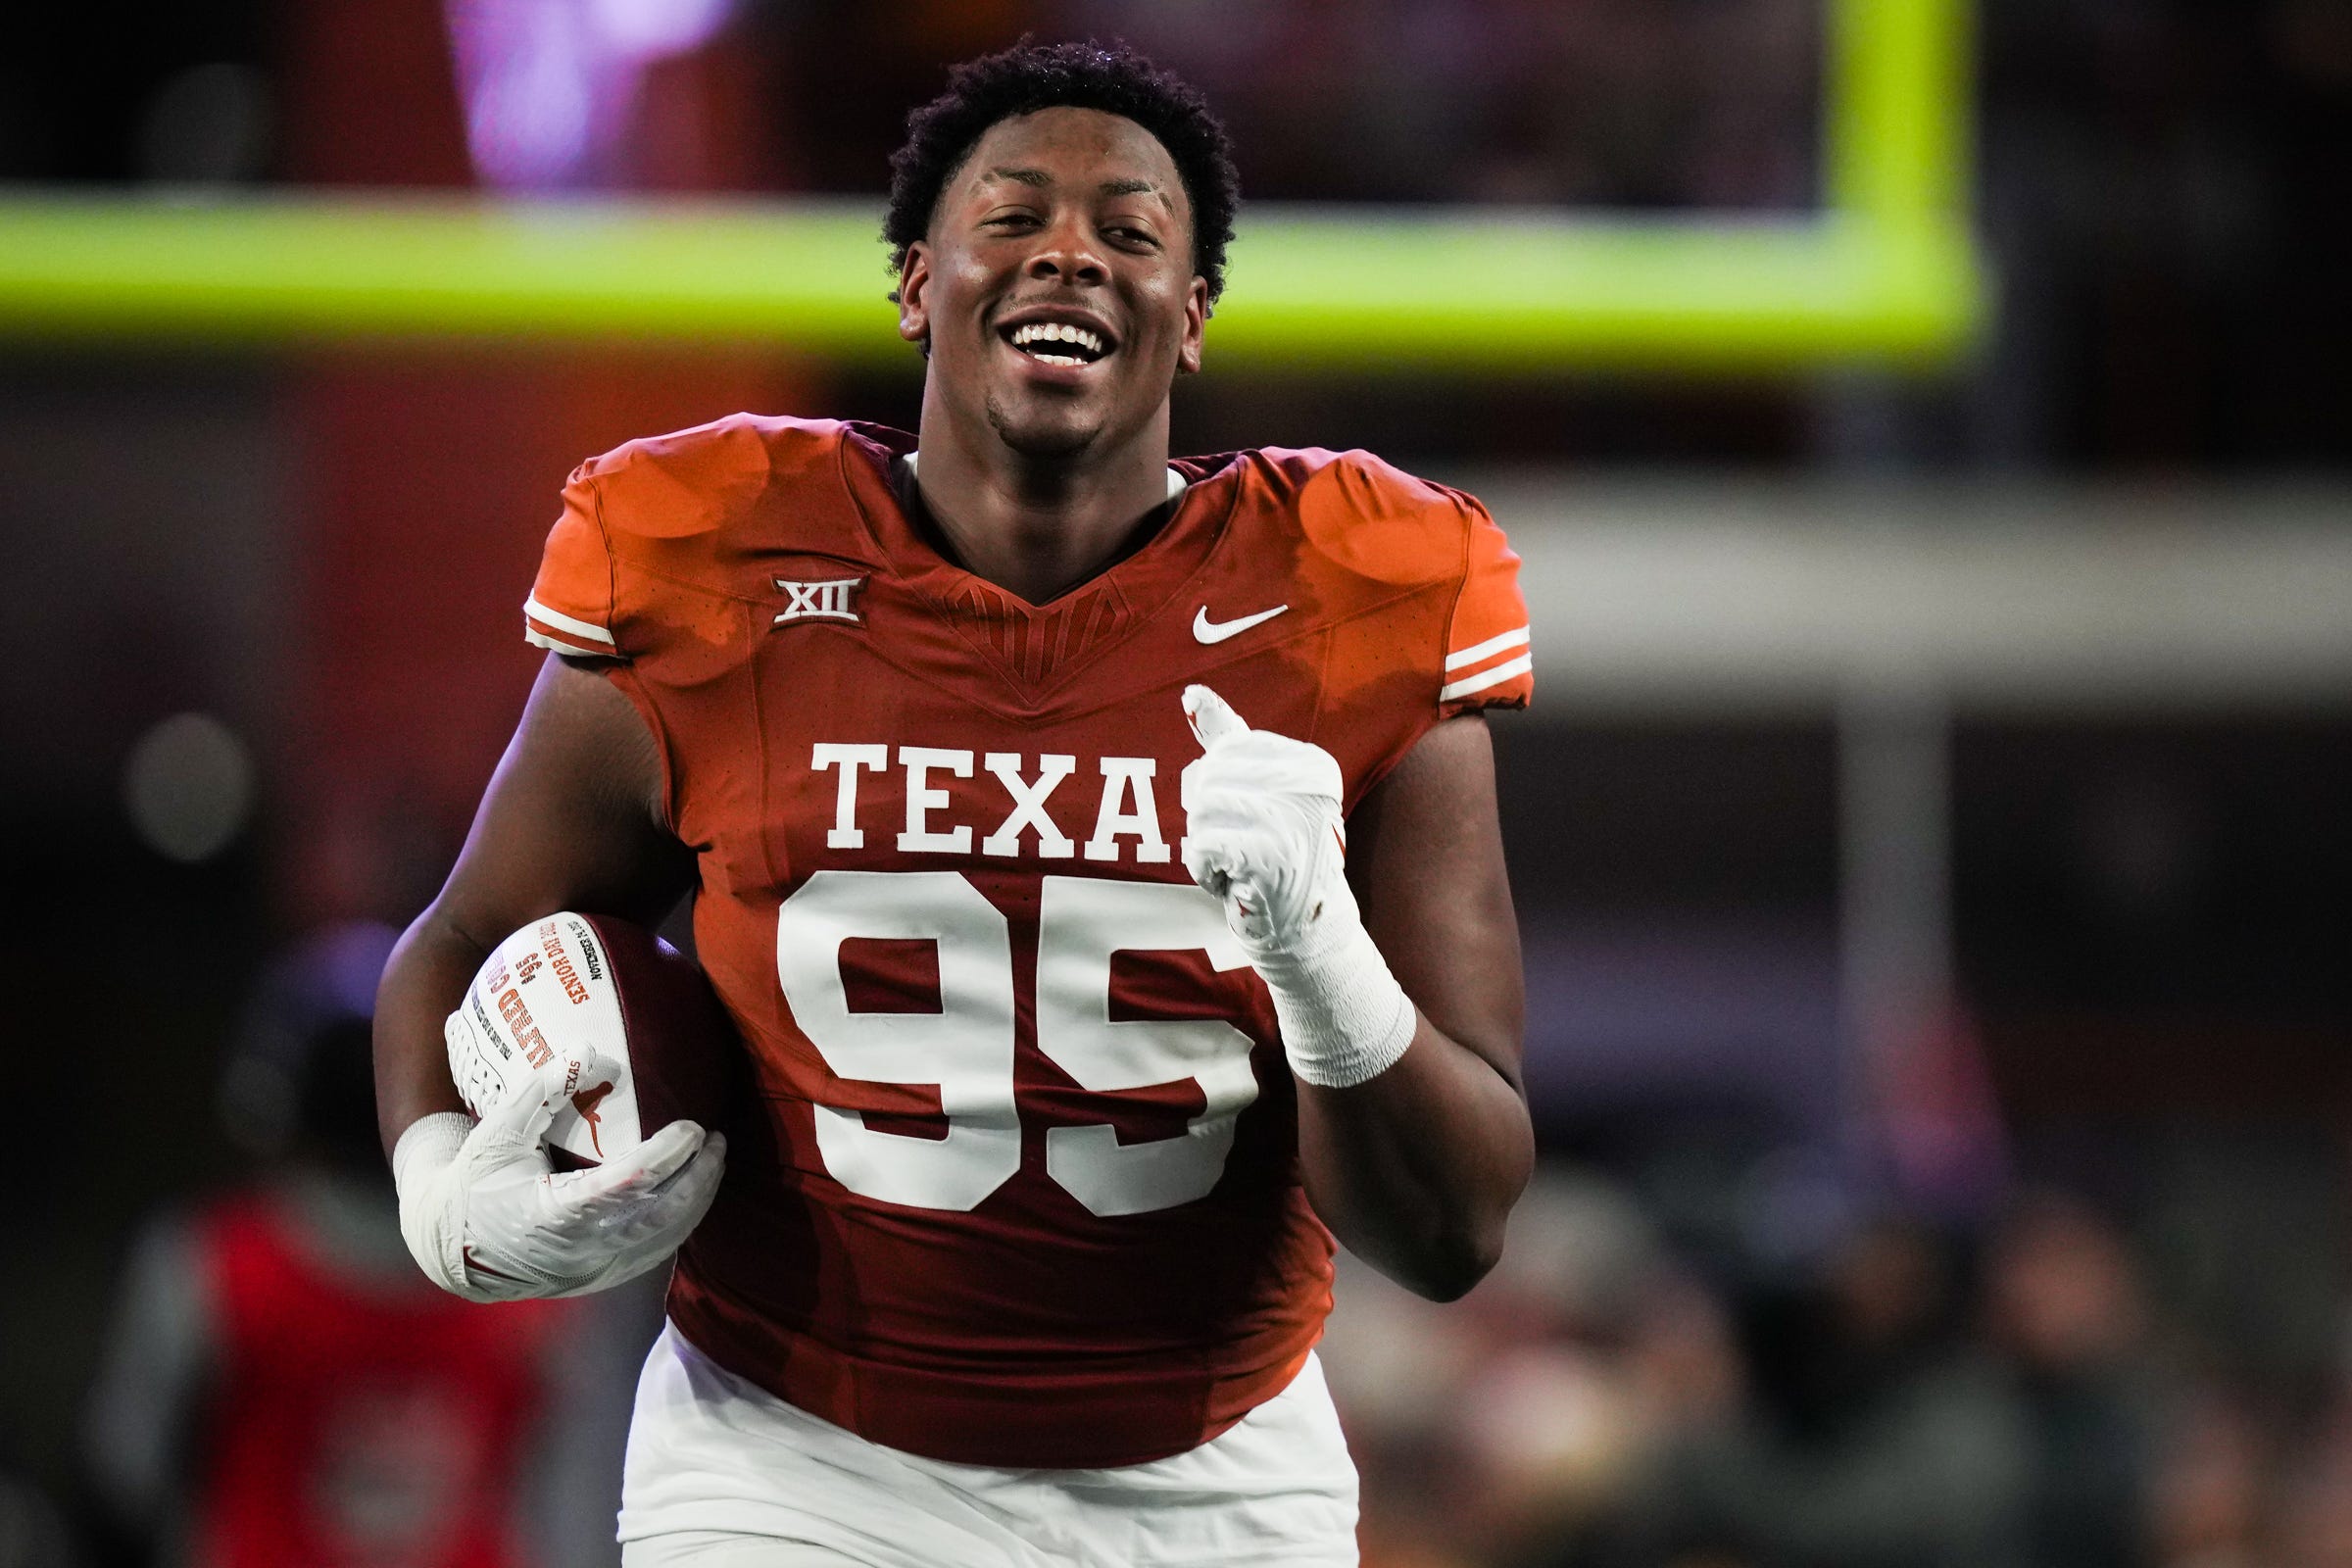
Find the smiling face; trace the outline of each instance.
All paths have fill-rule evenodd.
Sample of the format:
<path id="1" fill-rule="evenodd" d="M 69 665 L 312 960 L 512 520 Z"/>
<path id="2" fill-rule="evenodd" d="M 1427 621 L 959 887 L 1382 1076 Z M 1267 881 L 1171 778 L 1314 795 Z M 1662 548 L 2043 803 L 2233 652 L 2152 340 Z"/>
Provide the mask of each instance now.
<path id="1" fill-rule="evenodd" d="M 925 422 L 937 412 L 970 429 L 984 423 L 1009 449 L 1029 459 L 1073 459 L 1116 450 L 1156 427 L 1164 449 L 1168 398 L 1174 375 L 1199 368 L 1207 285 L 1193 271 L 1193 214 L 1174 162 L 1155 137 L 1131 121 L 1100 111 L 1055 107 L 1002 121 L 988 130 L 943 189 L 924 239 L 909 248 L 901 283 L 901 335 L 930 345 Z"/>

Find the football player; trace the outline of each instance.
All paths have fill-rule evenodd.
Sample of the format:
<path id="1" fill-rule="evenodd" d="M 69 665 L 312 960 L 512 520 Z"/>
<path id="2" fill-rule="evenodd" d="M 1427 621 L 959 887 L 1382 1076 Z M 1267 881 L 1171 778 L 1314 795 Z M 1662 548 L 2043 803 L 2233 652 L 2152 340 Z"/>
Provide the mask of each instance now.
<path id="1" fill-rule="evenodd" d="M 1518 1068 L 1522 985 L 1482 710 L 1529 699 L 1528 622 L 1505 539 L 1477 501 L 1354 452 L 1262 450 L 1170 461 L 1171 384 L 1200 368 L 1238 197 L 1224 132 L 1195 91 L 1129 51 L 1030 44 L 960 67 L 896 157 L 889 219 L 901 334 L 928 358 L 919 430 L 751 415 L 619 447 L 571 475 L 524 617 L 549 659 L 444 892 L 403 939 L 378 1008 L 380 1107 L 413 1250 L 445 1288 L 483 1300 L 591 1290 L 677 1255 L 665 1329 L 642 1375 L 619 1528 L 630 1564 L 1352 1563 L 1356 1486 L 1312 1351 L 1329 1299 L 1333 1236 L 1424 1296 L 1457 1298 L 1490 1268 L 1533 1154 Z M 757 1093 L 723 1130 L 677 1123 L 598 1170 L 549 1177 L 538 1103 L 466 1114 L 445 1068 L 441 1026 L 489 950 L 515 926 L 565 906 L 657 922 L 690 892 L 700 957 L 751 1051 Z"/>

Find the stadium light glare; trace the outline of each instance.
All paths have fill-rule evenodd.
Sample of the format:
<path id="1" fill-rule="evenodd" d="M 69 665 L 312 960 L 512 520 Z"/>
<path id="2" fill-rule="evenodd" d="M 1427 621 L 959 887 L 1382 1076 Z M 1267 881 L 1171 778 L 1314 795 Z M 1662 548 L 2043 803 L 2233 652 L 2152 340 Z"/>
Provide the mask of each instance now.
<path id="1" fill-rule="evenodd" d="M 1967 220 L 1967 0 L 1826 0 L 1823 208 L 1805 215 L 1633 217 L 1529 209 L 1250 208 L 1234 252 L 1235 286 L 1218 312 L 1209 346 L 1218 368 L 1448 370 L 1482 374 L 1602 366 L 1769 370 L 1859 362 L 1933 368 L 1965 350 L 1986 318 L 1988 289 Z M 188 200 L 19 191 L 0 197 L 0 335 L 16 339 L 236 341 L 522 337 L 769 341 L 814 357 L 903 363 L 907 351 L 893 336 L 877 201 L 523 201 L 320 193 Z"/>

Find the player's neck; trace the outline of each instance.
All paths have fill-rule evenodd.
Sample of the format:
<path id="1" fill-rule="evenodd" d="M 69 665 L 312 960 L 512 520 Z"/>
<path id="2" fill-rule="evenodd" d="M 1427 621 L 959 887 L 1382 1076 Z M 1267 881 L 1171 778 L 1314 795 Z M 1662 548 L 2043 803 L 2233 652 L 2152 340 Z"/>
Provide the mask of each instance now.
<path id="1" fill-rule="evenodd" d="M 978 442 L 957 440 L 942 420 L 923 420 L 917 482 L 922 505 L 953 558 L 967 569 L 1033 604 L 1045 604 L 1103 571 L 1139 545 L 1138 532 L 1155 527 L 1168 497 L 1166 427 L 1163 420 L 1106 458 L 1038 461 L 1013 452 L 992 433 Z"/>

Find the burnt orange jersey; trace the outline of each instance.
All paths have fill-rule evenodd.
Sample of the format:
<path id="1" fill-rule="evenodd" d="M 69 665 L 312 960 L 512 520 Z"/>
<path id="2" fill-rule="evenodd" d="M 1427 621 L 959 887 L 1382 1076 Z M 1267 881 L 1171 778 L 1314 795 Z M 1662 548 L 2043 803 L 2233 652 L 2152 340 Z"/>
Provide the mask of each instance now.
<path id="1" fill-rule="evenodd" d="M 698 955 L 751 1048 L 760 1103 L 732 1134 L 728 1173 L 713 1208 L 681 1253 L 668 1307 L 679 1329 L 715 1360 L 809 1411 L 884 1445 L 950 1461 L 1011 1467 L 1119 1465 L 1160 1458 L 1212 1438 L 1284 1386 L 1318 1336 L 1329 1301 L 1332 1242 L 1307 1205 L 1298 1172 L 1294 1093 L 1268 994 L 1181 858 L 1178 772 L 1198 752 L 1178 701 L 1187 682 L 1209 683 L 1252 725 L 1314 741 L 1339 759 L 1351 806 L 1443 715 L 1529 699 L 1528 622 L 1505 539 L 1475 501 L 1353 453 L 1256 451 L 1172 465 L 1173 513 L 1146 546 L 1051 605 L 1033 607 L 943 559 L 903 510 L 892 467 L 913 439 L 876 426 L 744 416 L 620 448 L 574 472 L 525 615 L 532 642 L 604 660 L 662 744 L 671 826 L 699 854 Z"/>

